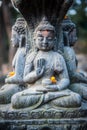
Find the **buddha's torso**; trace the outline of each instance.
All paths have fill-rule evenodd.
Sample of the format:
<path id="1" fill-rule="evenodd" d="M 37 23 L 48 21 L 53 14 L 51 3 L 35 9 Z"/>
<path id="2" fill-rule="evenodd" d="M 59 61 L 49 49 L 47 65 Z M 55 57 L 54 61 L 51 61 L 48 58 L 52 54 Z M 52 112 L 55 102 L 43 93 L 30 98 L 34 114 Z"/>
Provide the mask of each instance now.
<path id="1" fill-rule="evenodd" d="M 45 60 L 45 64 L 44 67 L 45 65 L 44 73 L 41 78 L 36 81 L 35 84 L 42 84 L 42 81 L 46 79 L 50 79 L 52 75 L 53 76 L 55 72 L 55 68 L 57 64 L 58 65 L 60 57 L 60 56 L 57 52 L 51 51 L 46 52 L 40 51 L 39 51 L 36 56 L 33 63 L 34 63 L 34 70 L 36 70 L 37 66 L 37 61 L 40 59 L 44 59 Z M 60 70 L 60 67 L 59 68 Z"/>
<path id="2" fill-rule="evenodd" d="M 34 61 L 34 69 L 36 69 L 37 65 L 37 61 L 40 59 L 44 59 L 45 61 L 45 66 L 44 64 L 45 68 L 43 77 L 49 77 L 53 75 L 54 71 L 54 63 L 55 65 L 54 52 L 53 51 L 45 52 L 39 51 Z"/>

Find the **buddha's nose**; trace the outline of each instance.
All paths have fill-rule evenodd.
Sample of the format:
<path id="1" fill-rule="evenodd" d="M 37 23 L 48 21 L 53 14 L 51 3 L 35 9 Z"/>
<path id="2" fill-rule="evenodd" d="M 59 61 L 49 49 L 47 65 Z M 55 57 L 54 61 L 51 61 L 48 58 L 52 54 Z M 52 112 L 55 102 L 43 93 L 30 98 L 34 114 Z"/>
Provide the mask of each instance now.
<path id="1" fill-rule="evenodd" d="M 48 42 L 46 37 L 43 39 L 43 43 L 46 44 L 48 43 L 46 42 Z"/>

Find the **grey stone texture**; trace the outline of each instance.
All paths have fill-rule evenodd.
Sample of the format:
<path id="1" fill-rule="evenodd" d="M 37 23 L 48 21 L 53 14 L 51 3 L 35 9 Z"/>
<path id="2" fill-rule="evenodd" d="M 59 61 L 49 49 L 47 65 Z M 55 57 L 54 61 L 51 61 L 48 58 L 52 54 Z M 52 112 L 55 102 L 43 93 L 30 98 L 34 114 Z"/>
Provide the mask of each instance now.
<path id="1" fill-rule="evenodd" d="M 47 107 L 49 106 L 43 106 L 45 107 L 34 109 L 36 110 L 31 110 L 31 112 L 28 108 L 26 109 L 17 110 L 19 109 L 13 109 L 11 106 L 11 104 L 5 105 L 0 105 L 0 130 L 86 130 L 87 128 L 87 103 L 85 102 L 83 102 L 81 107 L 77 109 L 67 109 L 61 108 L 55 109 L 51 107 L 53 106 Z"/>
<path id="2" fill-rule="evenodd" d="M 76 28 L 75 24 L 71 21 L 69 17 L 64 17 L 69 8 L 73 2 L 73 0 L 54 0 L 56 1 L 50 0 L 40 0 L 42 1 L 36 0 L 25 0 L 11 0 L 13 5 L 16 9 L 18 11 L 22 14 L 25 19 L 21 18 L 18 19 L 12 29 L 12 37 L 11 39 L 14 46 L 18 47 L 16 54 L 13 61 L 13 66 L 15 73 L 15 75 L 6 79 L 7 84 L 3 86 L 0 90 L 0 130 L 87 130 L 87 77 L 83 74 L 77 71 L 77 61 L 74 50 L 71 47 L 75 44 L 77 39 L 76 32 Z"/>

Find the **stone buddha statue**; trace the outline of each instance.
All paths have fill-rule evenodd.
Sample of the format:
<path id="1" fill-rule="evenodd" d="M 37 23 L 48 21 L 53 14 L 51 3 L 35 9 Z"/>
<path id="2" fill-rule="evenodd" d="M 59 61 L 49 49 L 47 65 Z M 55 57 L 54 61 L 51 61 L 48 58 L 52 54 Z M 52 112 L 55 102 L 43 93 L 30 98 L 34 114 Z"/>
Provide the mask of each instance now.
<path id="1" fill-rule="evenodd" d="M 79 93 L 82 97 L 83 98 L 87 100 L 87 93 L 86 95 L 87 91 L 87 77 L 85 77 L 85 75 L 79 72 L 77 72 L 77 60 L 75 52 L 73 48 L 72 48 L 76 42 L 77 41 L 76 28 L 75 24 L 71 21 L 71 20 L 68 16 L 63 20 L 62 25 L 62 26 L 64 37 L 64 49 L 63 56 L 65 60 L 67 67 L 70 79 L 71 84 L 69 88 L 73 91 Z"/>
<path id="2" fill-rule="evenodd" d="M 44 104 L 52 104 L 52 106 L 57 107 L 79 107 L 81 104 L 81 98 L 79 94 L 75 93 L 68 89 L 68 87 L 70 84 L 70 82 L 66 66 L 66 64 L 62 55 L 61 55 L 56 51 L 54 51 L 55 46 L 56 42 L 56 32 L 54 26 L 53 26 L 45 19 L 42 20 L 42 21 L 37 27 L 34 32 L 34 42 L 36 50 L 32 52 L 27 55 L 26 60 L 24 72 L 24 76 L 23 80 L 26 85 L 27 83 L 28 88 L 25 90 L 21 92 L 19 92 L 13 95 L 11 100 L 12 106 L 12 107 L 17 109 L 21 108 L 25 108 L 27 107 L 30 109 L 34 109 Z"/>
<path id="3" fill-rule="evenodd" d="M 25 65 L 26 49 L 26 27 L 25 20 L 22 18 L 18 18 L 12 28 L 12 31 L 11 42 L 14 47 L 17 47 L 17 51 L 14 57 L 12 65 L 13 67 L 13 72 L 10 72 L 5 80 L 6 84 L 0 88 L 0 104 L 4 104 L 12 102 L 11 101 L 11 96 L 15 93 L 23 90 L 24 89 L 24 85 L 22 85 L 23 81 L 24 65 Z"/>
<path id="4" fill-rule="evenodd" d="M 26 26 L 27 26 L 25 21 L 24 18 L 18 18 L 16 21 L 15 25 L 12 27 L 12 34 L 11 41 L 14 47 L 16 47 L 17 45 L 18 48 L 13 60 L 12 65 L 14 70 L 13 71 L 15 72 L 14 76 L 13 76 L 6 78 L 6 82 L 9 83 L 14 83 L 18 84 L 16 83 L 20 84 L 19 83 L 21 84 L 23 81 L 23 77 L 24 71 L 23 69 L 25 65 L 26 50 Z"/>

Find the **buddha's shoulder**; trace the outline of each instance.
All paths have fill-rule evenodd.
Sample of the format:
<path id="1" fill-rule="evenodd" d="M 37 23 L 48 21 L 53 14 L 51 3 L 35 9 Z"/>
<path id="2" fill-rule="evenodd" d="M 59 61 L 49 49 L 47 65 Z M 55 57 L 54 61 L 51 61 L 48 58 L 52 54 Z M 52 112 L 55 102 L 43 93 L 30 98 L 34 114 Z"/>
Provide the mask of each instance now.
<path id="1" fill-rule="evenodd" d="M 32 62 L 35 58 L 37 54 L 37 52 L 36 51 L 33 51 L 29 52 L 26 56 L 26 62 Z"/>
<path id="2" fill-rule="evenodd" d="M 35 55 L 36 55 L 37 52 L 35 51 L 31 51 L 27 53 L 26 58 L 29 58 Z"/>
<path id="3" fill-rule="evenodd" d="M 55 58 L 62 59 L 64 59 L 62 55 L 60 53 L 56 52 L 53 53 L 55 54 L 53 54 Z"/>

